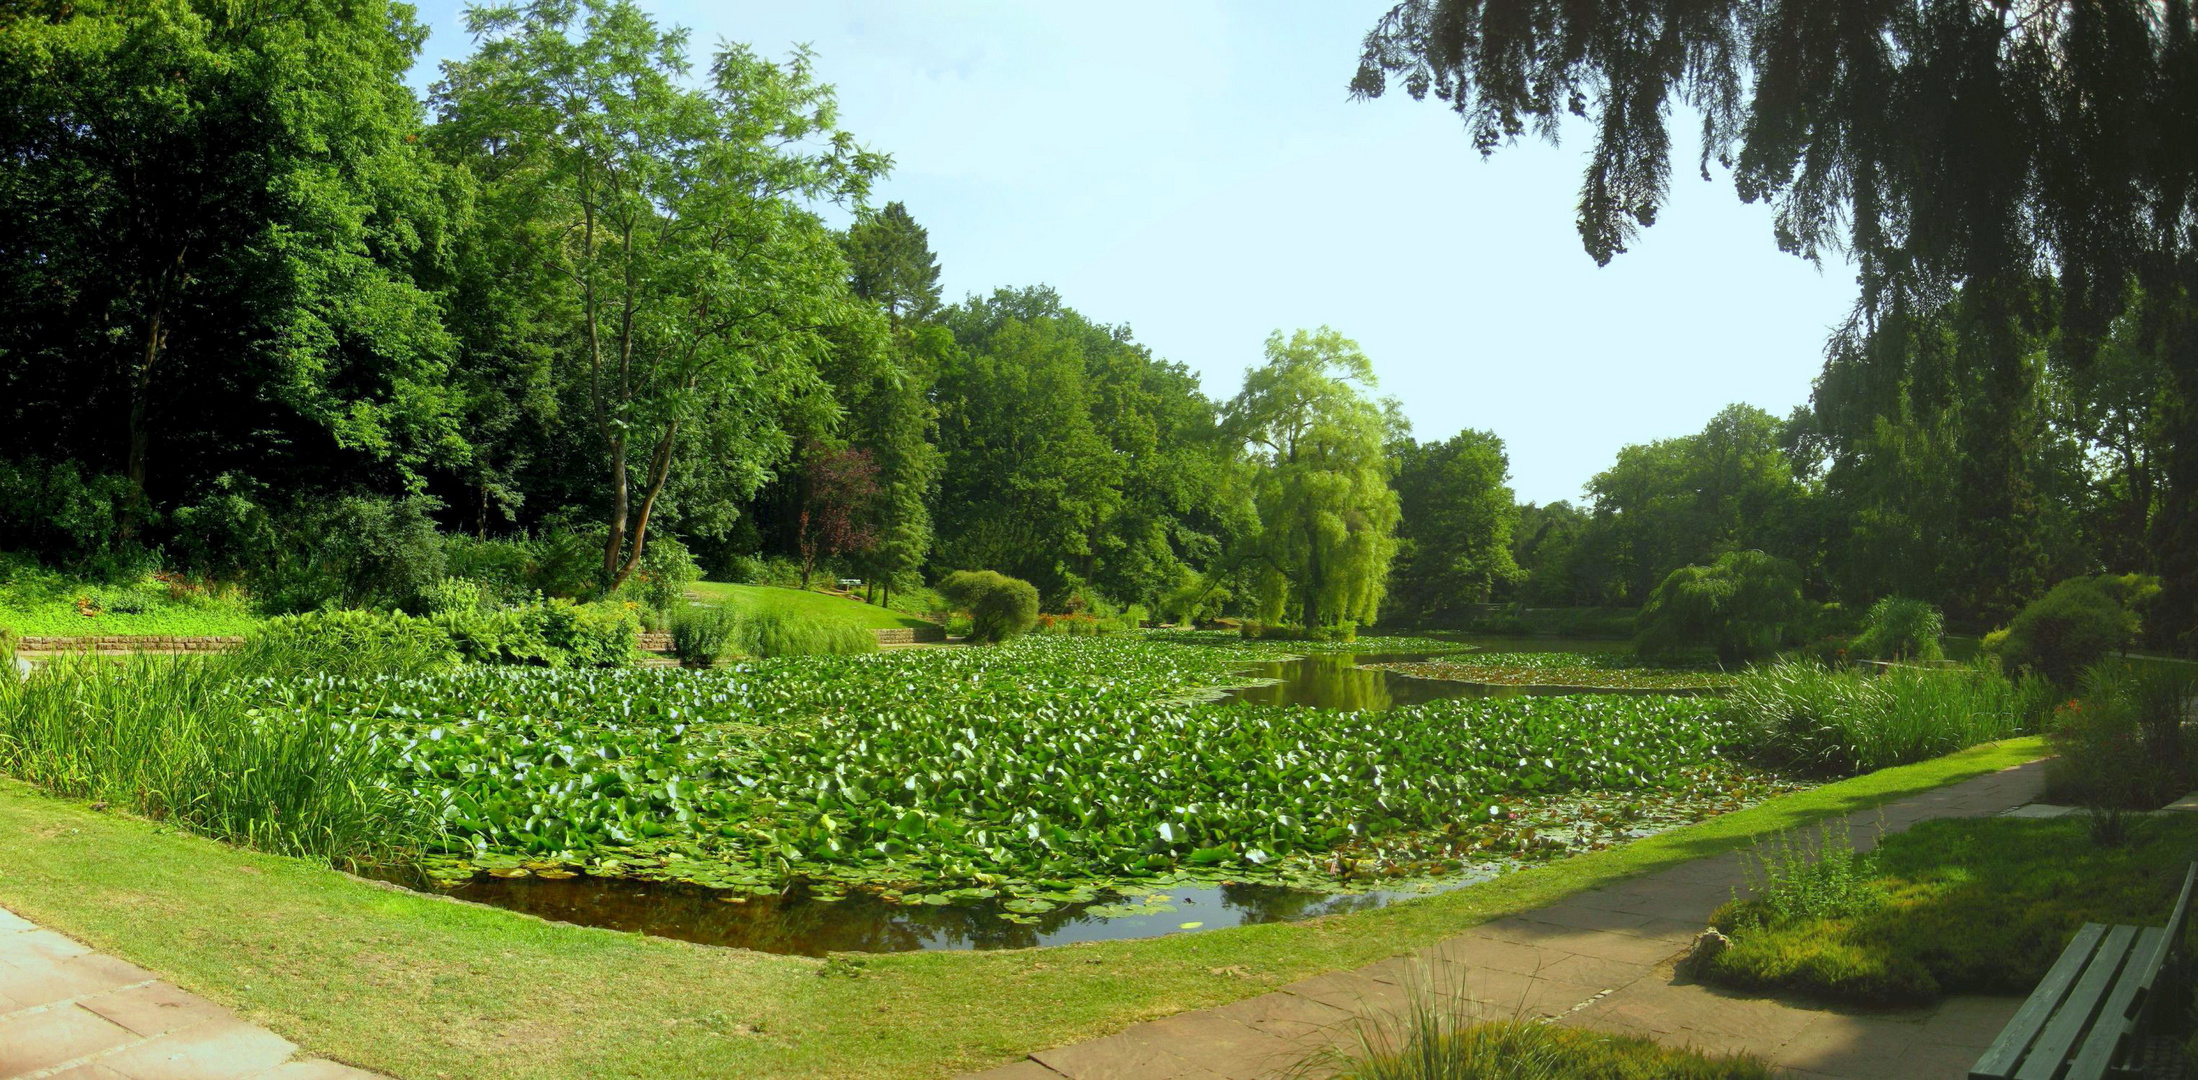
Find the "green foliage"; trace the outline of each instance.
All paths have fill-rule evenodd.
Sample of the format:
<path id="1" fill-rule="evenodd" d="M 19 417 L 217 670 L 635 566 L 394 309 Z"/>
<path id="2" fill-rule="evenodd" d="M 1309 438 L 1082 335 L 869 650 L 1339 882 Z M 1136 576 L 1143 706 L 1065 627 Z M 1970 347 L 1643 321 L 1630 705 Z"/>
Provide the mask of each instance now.
<path id="1" fill-rule="evenodd" d="M 741 617 L 731 611 L 718 606 L 697 606 L 679 609 L 671 620 L 672 651 L 684 664 L 694 667 L 712 667 L 736 649 Z"/>
<path id="2" fill-rule="evenodd" d="M 1267 365 L 1247 372 L 1243 389 L 1226 409 L 1225 430 L 1251 450 L 1252 489 L 1260 530 L 1251 544 L 1263 618 L 1315 627 L 1374 621 L 1386 592 L 1400 513 L 1398 495 L 1389 487 L 1386 445 L 1397 422 L 1395 404 L 1371 401 L 1360 392 L 1376 385 L 1371 363 L 1355 342 L 1324 326 L 1316 331 L 1271 335 L 1266 344 Z"/>
<path id="3" fill-rule="evenodd" d="M 1413 988 L 1402 1015 L 1386 1021 L 1362 1021 L 1354 1040 L 1313 1053 L 1290 1076 L 1324 1075 L 1341 1080 L 1770 1080 L 1775 1074 L 1769 1066 L 1749 1054 L 1709 1054 L 1691 1049 L 1671 1049 L 1646 1036 L 1613 1035 L 1533 1020 L 1476 1020 L 1467 1002 L 1466 987 Z"/>
<path id="4" fill-rule="evenodd" d="M 1809 612 L 1800 594 L 1800 573 L 1792 562 L 1756 551 L 1725 554 L 1709 567 L 1687 566 L 1671 572 L 1649 596 L 1637 619 L 1637 649 L 1646 657 L 1675 657 L 1694 649 L 1710 648 L 1726 664 L 1764 656 L 1799 642 Z"/>
<path id="5" fill-rule="evenodd" d="M 1872 605 L 1861 632 L 1853 639 L 1851 654 L 1873 659 L 1935 662 L 1943 658 L 1940 640 L 1943 634 L 1943 619 L 1938 610 L 1925 602 L 1897 597 L 1886 597 Z"/>
<path id="6" fill-rule="evenodd" d="M 763 608 L 739 616 L 735 638 L 742 652 L 757 657 L 858 654 L 878 651 L 877 637 L 870 629 L 846 621 L 809 618 L 781 608 Z"/>
<path id="7" fill-rule="evenodd" d="M 2036 677 L 2006 678 L 1990 665 L 1949 670 L 1895 669 L 1878 675 L 1855 669 L 1829 670 L 1813 662 L 1784 659 L 1746 671 L 1719 702 L 1719 714 L 1736 728 L 1750 752 L 1770 762 L 1826 775 L 1852 775 L 1941 755 L 1973 745 L 2034 730 L 2050 707 L 2052 689 Z"/>
<path id="8" fill-rule="evenodd" d="M 445 575 L 444 544 L 431 515 L 440 505 L 427 496 L 390 499 L 352 496 L 301 512 L 282 527 L 289 534 L 268 565 L 247 575 L 262 606 L 273 613 L 297 613 L 325 607 L 418 608 L 423 592 Z"/>
<path id="9" fill-rule="evenodd" d="M 2057 756 L 2048 766 L 2048 795 L 2055 800 L 2111 809 L 2153 810 L 2185 794 L 2194 786 L 2192 738 L 2184 729 L 2198 698 L 2198 674 L 2178 665 L 2101 660 L 2086 671 L 2081 681 L 2081 696 L 2054 709 L 2047 732 Z"/>
<path id="10" fill-rule="evenodd" d="M 661 28 L 632 2 L 593 1 L 475 8 L 468 18 L 478 48 L 472 57 L 446 65 L 434 91 L 438 140 L 479 182 L 501 297 L 532 306 L 552 377 L 572 401 L 573 434 L 605 478 L 601 585 L 616 588 L 641 566 L 652 518 L 667 494 L 719 505 L 751 494 L 792 447 L 781 410 L 750 408 L 752 401 L 779 401 L 795 414 L 828 408 L 815 372 L 832 347 L 826 328 L 868 337 L 883 333 L 883 320 L 849 293 L 844 255 L 809 204 L 861 200 L 889 160 L 863 148 L 839 128 L 836 100 L 804 51 L 780 65 L 731 42 L 719 46 L 701 79 L 690 79 L 686 32 Z M 606 362 L 620 371 L 616 381 L 598 377 Z"/>
<path id="11" fill-rule="evenodd" d="M 998 643 L 1028 632 L 1036 622 L 1039 604 L 1037 589 L 1028 582 L 991 571 L 956 571 L 938 582 L 937 591 L 955 608 L 969 613 L 971 620 L 968 641 L 980 644 Z"/>
<path id="12" fill-rule="evenodd" d="M 1619 653 L 1528 652 L 1519 654 L 1477 650 L 1415 662 L 1390 662 L 1371 665 L 1420 677 L 1471 682 L 1490 685 L 1585 687 L 1621 690 L 1670 690 L 1722 688 L 1735 684 L 1739 676 L 1710 668 L 1654 663 Z"/>
<path id="13" fill-rule="evenodd" d="M 1775 924 L 1804 920 L 1841 918 L 1883 902 L 1875 886 L 1876 860 L 1855 850 L 1848 827 L 1843 819 L 1836 826 L 1823 824 L 1814 840 L 1781 831 L 1742 853 L 1746 890 L 1750 895 L 1749 913 L 1764 922 Z"/>
<path id="14" fill-rule="evenodd" d="M 134 657 L 124 662 L 72 656 L 50 661 L 25 680 L 0 677 L 0 771 L 62 796 L 105 801 L 146 817 L 261 850 L 349 863 L 428 846 L 437 832 L 433 807 L 411 790 L 394 764 L 394 744 L 355 718 L 311 709 L 260 710 L 244 692 L 231 663 L 193 658 Z M 325 678 L 302 673 L 293 654 L 277 667 L 293 680 Z"/>
<path id="15" fill-rule="evenodd" d="M 1394 600 L 1388 621 L 1422 625 L 1452 625 L 1468 605 L 1487 602 L 1494 591 L 1509 586 L 1522 575 L 1514 561 L 1512 540 L 1520 516 L 1508 483 L 1508 463 L 1502 440 L 1492 432 L 1467 430 L 1441 443 L 1400 440 L 1391 447 L 1397 460 L 1392 484 L 1399 498 L 1398 544 L 1390 591 Z"/>
<path id="16" fill-rule="evenodd" d="M 438 579 L 421 591 L 420 600 L 421 612 L 429 615 L 448 614 L 473 614 L 491 610 L 497 606 L 493 588 L 479 581 L 468 578 L 447 576 Z"/>
<path id="17" fill-rule="evenodd" d="M 2005 635 L 1990 639 L 1995 653 L 2007 666 L 2029 669 L 2063 687 L 2073 687 L 2085 670 L 2109 655 L 2126 649 L 2139 629 L 2136 615 L 2118 600 L 2118 590 L 2097 577 L 2065 580 L 2023 608 L 2006 629 Z"/>
<path id="18" fill-rule="evenodd" d="M 758 659 L 728 671 L 565 671 L 467 666 L 423 678 L 262 683 L 268 710 L 301 708 L 369 719 L 405 748 L 404 775 L 453 790 L 455 843 L 462 850 L 563 858 L 605 873 L 669 874 L 722 886 L 773 887 L 794 876 L 851 882 L 968 882 L 984 874 L 1020 896 L 1046 893 L 1045 879 L 1138 879 L 1195 868 L 1232 877 L 1318 872 L 1331 849 L 1373 837 L 1433 848 L 1477 842 L 1480 825 L 1500 819 L 1499 799 L 1588 790 L 1646 791 L 1688 785 L 1730 740 L 1730 730 L 1691 701 L 1634 697 L 1455 700 L 1377 714 L 1170 701 L 1189 688 L 1223 681 L 1263 650 L 1111 637 L 1029 637 L 998 649 L 908 650 L 876 655 Z M 1383 770 L 1361 767 L 1366 746 L 1387 747 Z"/>
<path id="19" fill-rule="evenodd" d="M 490 611 L 455 611 L 436 614 L 428 622 L 446 634 L 463 659 L 474 663 L 527 665 L 551 667 L 614 667 L 628 665 L 638 658 L 638 619 L 632 609 L 620 603 L 577 604 L 561 598 L 537 598 L 530 602 Z"/>
<path id="20" fill-rule="evenodd" d="M 1866 868 L 1858 862 L 1844 886 L 1817 890 L 1828 902 L 1773 906 L 1755 898 L 1726 905 L 1712 919 L 1734 942 L 1700 973 L 1706 980 L 1752 991 L 1808 993 L 1868 1005 L 1907 1005 L 1963 993 L 2014 995 L 2028 994 L 2083 923 L 2160 925 L 2172 905 L 2198 834 L 2198 822 L 2180 818 L 2155 822 L 2116 848 L 2092 844 L 2087 823 L 2074 817 L 2054 820 L 1979 818 L 1929 820 L 1882 838 Z"/>
<path id="21" fill-rule="evenodd" d="M 355 610 L 324 610 L 273 618 L 256 630 L 234 654 L 235 661 L 245 673 L 274 677 L 308 673 L 338 677 L 366 677 L 376 675 L 416 676 L 447 667 L 459 660 L 459 651 L 449 633 L 433 622 L 401 614 Z"/>

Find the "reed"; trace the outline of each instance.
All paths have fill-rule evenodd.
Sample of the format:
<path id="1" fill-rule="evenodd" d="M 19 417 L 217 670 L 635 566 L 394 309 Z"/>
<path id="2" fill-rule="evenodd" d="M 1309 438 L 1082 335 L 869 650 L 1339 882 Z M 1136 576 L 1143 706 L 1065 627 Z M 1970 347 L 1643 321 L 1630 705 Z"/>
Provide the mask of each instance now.
<path id="1" fill-rule="evenodd" d="M 23 680 L 0 680 L 0 771 L 59 795 L 102 802 L 219 839 L 279 854 L 319 857 L 343 864 L 371 861 L 398 850 L 417 848 L 434 834 L 436 818 L 425 798 L 391 784 L 387 757 L 395 750 L 378 734 L 344 718 L 307 711 L 258 707 L 250 692 L 253 682 L 235 660 L 141 656 L 118 661 L 83 657 L 57 658 Z"/>

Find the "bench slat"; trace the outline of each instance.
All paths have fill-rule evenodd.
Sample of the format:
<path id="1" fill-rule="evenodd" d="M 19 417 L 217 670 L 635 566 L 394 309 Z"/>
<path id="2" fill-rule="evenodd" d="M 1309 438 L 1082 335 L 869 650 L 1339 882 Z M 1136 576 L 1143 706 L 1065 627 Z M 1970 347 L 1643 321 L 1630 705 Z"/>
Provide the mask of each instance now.
<path id="1" fill-rule="evenodd" d="M 2149 971 L 2147 981 L 2148 985 L 2166 963 L 2172 952 L 2180 943 L 2188 917 L 2194 884 L 2198 884 L 2198 862 L 2194 862 L 2189 868 L 2178 900 L 2164 928 L 2164 934 L 2147 957 Z"/>
<path id="2" fill-rule="evenodd" d="M 2007 1080 L 2097 948 L 2107 929 L 2104 924 L 2090 923 L 2082 927 L 2029 997 L 1991 1045 L 1972 1067 L 1969 1080 Z"/>
<path id="3" fill-rule="evenodd" d="M 2148 991 L 2158 975 L 2158 968 L 2149 966 L 2160 953 L 2159 946 L 2166 936 L 2164 928 L 2148 928 L 2140 932 L 2132 949 L 2130 965 L 2118 981 L 2070 1067 L 2065 1080 L 2103 1080 L 2123 1039 L 2134 1028 L 2136 999 L 2141 992 Z"/>
<path id="4" fill-rule="evenodd" d="M 2070 1050 L 2084 1031 L 2109 987 L 2127 959 L 2138 928 L 2119 924 L 2110 928 L 2103 943 L 2051 1020 L 2015 1075 L 2015 1080 L 2056 1080 Z"/>

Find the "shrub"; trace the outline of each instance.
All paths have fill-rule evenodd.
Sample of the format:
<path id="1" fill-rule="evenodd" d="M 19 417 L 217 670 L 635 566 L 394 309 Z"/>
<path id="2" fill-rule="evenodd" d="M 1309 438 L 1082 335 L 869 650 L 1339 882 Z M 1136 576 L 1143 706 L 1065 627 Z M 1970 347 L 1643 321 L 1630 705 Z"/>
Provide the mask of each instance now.
<path id="1" fill-rule="evenodd" d="M 2061 582 L 2016 615 L 2003 634 L 1985 639 L 2007 666 L 2031 669 L 2060 686 L 2072 688 L 2086 669 L 2111 654 L 2126 649 L 2139 629 L 2135 615 L 2116 599 L 2115 590 L 2096 578 L 2078 578 Z"/>
<path id="2" fill-rule="evenodd" d="M 736 636 L 740 628 L 738 616 L 726 609 L 714 606 L 693 606 L 677 611 L 671 623 L 672 653 L 688 666 L 711 667 L 737 648 Z"/>
<path id="3" fill-rule="evenodd" d="M 323 610 L 271 619 L 252 635 L 234 655 L 235 663 L 248 674 L 283 677 L 308 672 L 353 677 L 383 674 L 412 676 L 456 663 L 460 654 L 449 633 L 432 622 L 400 614 L 352 610 Z"/>
<path id="4" fill-rule="evenodd" d="M 969 613 L 972 622 L 968 637 L 972 643 L 996 643 L 1029 631 L 1035 623 L 1038 612 L 1038 592 L 1029 582 L 991 571 L 959 571 L 947 576 L 937 587 L 941 595 L 958 608 Z"/>
<path id="5" fill-rule="evenodd" d="M 492 610 L 498 605 L 494 590 L 483 583 L 469 578 L 447 576 L 438 579 L 423 589 L 420 598 L 420 607 L 423 614 L 476 613 Z"/>
<path id="6" fill-rule="evenodd" d="M 2043 718 L 2052 700 L 2049 686 L 2035 678 L 2008 679 L 1989 663 L 1951 670 L 1897 669 L 1878 674 L 1853 669 L 1830 670 L 1809 661 L 1783 660 L 1744 672 L 1717 707 L 1721 718 L 1738 726 L 1751 754 L 1770 763 L 1830 775 L 1851 775 L 1933 757 L 2029 730 Z"/>
<path id="7" fill-rule="evenodd" d="M 1821 824 L 1814 842 L 1783 830 L 1742 853 L 1743 874 L 1753 901 L 1748 908 L 1752 916 L 1770 922 L 1844 917 L 1879 903 L 1883 896 L 1874 883 L 1875 861 L 1855 851 L 1845 818 L 1836 825 Z"/>
<path id="8" fill-rule="evenodd" d="M 430 515 L 441 504 L 426 496 L 393 499 L 353 496 L 292 516 L 282 547 L 268 567 L 249 575 L 264 605 L 275 612 L 303 612 L 325 607 L 417 607 L 424 590 L 445 574 L 443 542 Z"/>
<path id="9" fill-rule="evenodd" d="M 1943 634 L 1943 618 L 1939 610 L 1926 602 L 1897 597 L 1885 597 L 1871 607 L 1860 634 L 1852 641 L 1851 652 L 1870 659 L 1934 662 L 1943 658 L 1940 640 Z"/>
<path id="10" fill-rule="evenodd" d="M 878 651 L 877 636 L 867 628 L 839 620 L 806 618 L 780 609 L 764 608 L 747 614 L 739 620 L 736 638 L 743 652 L 760 657 L 800 655 L 853 654 Z"/>
<path id="11" fill-rule="evenodd" d="M 481 539 L 460 535 L 451 535 L 444 538 L 445 570 L 450 575 L 474 582 L 497 604 L 511 603 L 533 594 L 537 556 L 534 542 L 524 539 Z"/>
<path id="12" fill-rule="evenodd" d="M 2099 808 L 2153 810 L 2190 790 L 2194 782 L 2184 722 L 2198 696 L 2198 677 L 2173 667 L 2107 660 L 2094 665 L 2082 676 L 2082 697 L 2063 704 L 2053 715 L 2048 736 L 2058 756 L 2046 766 L 2049 797 Z"/>
<path id="13" fill-rule="evenodd" d="M 564 667 L 622 667 L 637 658 L 638 617 L 621 603 L 579 604 L 560 598 L 536 598 L 532 602 L 492 612 L 451 612 L 434 617 L 433 622 L 448 635 L 463 658 L 477 663 Z"/>
<path id="14" fill-rule="evenodd" d="M 1800 642 L 1810 610 L 1800 595 L 1800 573 L 1794 563 L 1756 551 L 1728 553 L 1710 567 L 1690 566 L 1673 571 L 1651 594 L 1636 620 L 1637 650 L 1645 657 L 1673 657 L 1697 648 L 1713 649 L 1726 664 L 1766 655 Z"/>

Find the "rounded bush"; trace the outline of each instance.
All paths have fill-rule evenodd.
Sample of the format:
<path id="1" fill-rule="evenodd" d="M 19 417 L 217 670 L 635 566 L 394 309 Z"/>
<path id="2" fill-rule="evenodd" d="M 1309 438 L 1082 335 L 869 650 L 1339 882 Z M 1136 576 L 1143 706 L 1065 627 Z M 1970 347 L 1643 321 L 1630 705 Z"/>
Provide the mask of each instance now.
<path id="1" fill-rule="evenodd" d="M 1799 643 L 1811 610 L 1800 594 L 1801 575 L 1795 563 L 1757 551 L 1728 553 L 1710 567 L 1690 566 L 1675 570 L 1652 592 L 1636 619 L 1636 648 L 1643 657 L 1671 658 L 1701 647 L 1715 650 L 1720 660 L 1729 663 L 1763 656 Z"/>
<path id="2" fill-rule="evenodd" d="M 2130 645 L 2138 630 L 2136 616 L 2120 603 L 2111 589 L 2097 578 L 2078 578 L 2061 582 L 2016 615 L 2003 634 L 1989 636 L 1986 642 L 2008 668 L 2027 668 L 2061 686 L 2072 687 L 2088 667 Z"/>
<path id="3" fill-rule="evenodd" d="M 947 576 L 938 586 L 938 591 L 957 608 L 968 612 L 972 620 L 968 640 L 973 643 L 996 643 L 1026 633 L 1035 626 L 1039 607 L 1038 592 L 1031 583 L 992 571 L 959 571 Z"/>

